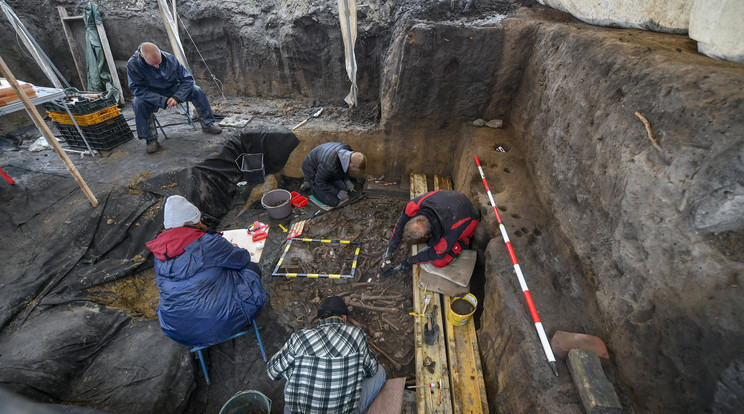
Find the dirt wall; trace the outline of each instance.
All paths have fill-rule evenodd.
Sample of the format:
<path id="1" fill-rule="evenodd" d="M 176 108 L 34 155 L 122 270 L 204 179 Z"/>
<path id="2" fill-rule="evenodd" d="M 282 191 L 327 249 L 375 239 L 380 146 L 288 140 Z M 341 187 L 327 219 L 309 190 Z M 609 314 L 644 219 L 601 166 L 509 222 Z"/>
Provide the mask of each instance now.
<path id="1" fill-rule="evenodd" d="M 530 285 L 554 332 L 556 328 L 598 334 L 607 342 L 614 364 L 608 375 L 618 387 L 625 407 L 645 412 L 724 411 L 744 369 L 741 288 L 744 236 L 742 175 L 744 72 L 741 65 L 718 62 L 700 55 L 687 37 L 590 27 L 557 12 L 521 12 L 503 21 L 492 13 L 503 9 L 495 1 L 457 2 L 456 14 L 449 10 L 448 2 L 374 1 L 361 10 L 358 52 L 360 98 L 380 104 L 380 129 L 353 129 L 315 123 L 298 133 L 302 142 L 286 166 L 290 176 L 298 170 L 303 152 L 325 140 L 341 140 L 375 156 L 369 173 L 405 178 L 409 172 L 453 175 L 456 187 L 476 200 L 483 214 L 490 213 L 471 163 L 473 154 L 481 156 L 499 205 L 509 209 L 510 230 L 526 271 L 542 282 Z M 196 80 L 214 97 L 218 92 L 207 66 L 228 94 L 270 97 L 301 96 L 338 102 L 348 93 L 335 8 L 323 2 L 227 1 L 214 2 L 179 1 L 180 18 L 198 47 L 183 38 Z M 576 395 L 565 371 L 556 383 L 545 366 L 501 241 L 478 231 L 487 277 L 485 292 L 490 311 L 484 314 L 479 334 L 490 401 L 500 411 L 578 412 Z M 124 63 L 142 40 L 168 45 L 157 3 L 140 0 L 99 1 L 120 77 L 125 81 Z M 79 14 L 86 1 L 8 2 L 73 85 L 75 74 L 55 7 L 66 6 L 71 14 Z M 0 20 L 2 56 L 20 79 L 46 84 L 17 44 L 8 23 Z M 538 187 L 539 201 L 499 193 L 517 172 L 522 182 Z M 491 119 L 504 117 L 508 133 L 473 130 L 467 125 L 475 118 Z M 659 150 L 633 112 L 640 111 L 649 119 Z M 524 211 L 535 212 L 542 220 L 524 224 Z M 482 228 L 497 229 L 490 216 Z M 468 13 L 482 13 L 477 21 L 467 20 Z M 496 145 L 506 146 L 509 153 L 497 153 Z M 539 376 L 524 375 L 538 368 Z"/>
<path id="2" fill-rule="evenodd" d="M 344 68 L 344 54 L 336 5 L 329 2 L 237 1 L 180 1 L 178 7 L 181 40 L 194 77 L 210 96 L 219 96 L 221 87 L 227 96 L 303 97 L 341 101 L 348 92 L 350 84 Z M 98 2 L 119 76 L 127 94 L 126 62 L 142 41 L 153 41 L 166 51 L 172 52 L 161 14 L 156 1 L 128 0 L 104 0 Z M 81 88 L 56 6 L 64 6 L 70 15 L 81 15 L 87 1 L 62 1 L 45 2 L 8 1 L 10 5 L 33 36 L 67 80 L 75 87 Z M 380 51 L 384 48 L 391 5 L 381 1 L 377 8 L 360 7 L 359 32 L 355 50 L 358 55 L 358 84 L 361 101 L 376 100 L 379 87 L 377 81 Z M 0 18 L 2 55 L 18 78 L 42 85 L 50 85 L 49 81 L 40 73 L 24 48 L 17 47 L 14 32 L 7 20 Z M 69 22 L 74 33 L 82 36 L 83 25 L 81 21 Z"/>
<path id="3" fill-rule="evenodd" d="M 534 34 L 533 48 L 510 117 L 520 134 L 539 194 L 585 267 L 583 276 L 594 288 L 600 314 L 609 336 L 605 338 L 623 383 L 627 384 L 642 412 L 684 412 L 723 411 L 731 394 L 731 373 L 741 372 L 743 330 L 741 288 L 744 266 L 741 251 L 744 229 L 742 218 L 744 151 L 742 104 L 744 100 L 744 66 L 712 60 L 696 53 L 694 43 L 685 37 L 628 30 L 604 30 L 585 25 L 515 19 L 504 22 L 512 37 Z M 647 116 L 660 149 L 656 149 L 635 111 Z"/>

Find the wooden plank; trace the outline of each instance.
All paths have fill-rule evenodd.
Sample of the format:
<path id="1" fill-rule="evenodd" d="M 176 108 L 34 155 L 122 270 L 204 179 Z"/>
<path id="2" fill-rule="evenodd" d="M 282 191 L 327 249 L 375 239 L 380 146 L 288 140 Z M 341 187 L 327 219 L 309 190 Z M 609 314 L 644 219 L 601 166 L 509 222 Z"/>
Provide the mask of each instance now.
<path id="1" fill-rule="evenodd" d="M 70 20 L 77 20 L 77 18 L 71 19 L 66 10 L 63 6 L 57 6 L 62 23 L 64 33 L 78 74 L 82 90 L 87 90 L 87 76 L 85 75 L 86 71 L 81 60 L 77 57 L 82 56 L 80 52 L 77 44 L 74 40 L 71 29 L 66 22 Z M 82 20 L 82 16 L 76 16 L 81 20 Z"/>
<path id="2" fill-rule="evenodd" d="M 428 190 L 427 180 L 425 175 L 417 174 L 411 174 L 410 183 L 411 181 L 410 189 L 410 193 L 411 199 L 419 196 L 425 194 Z"/>
<path id="3" fill-rule="evenodd" d="M 63 161 L 66 167 L 80 187 L 94 208 L 98 205 L 97 199 L 81 176 L 76 168 L 62 148 L 57 140 L 36 108 L 24 92 L 13 74 L 7 66 L 1 56 L 0 58 L 0 71 L 5 75 L 6 79 L 16 92 L 23 103 L 27 112 L 55 151 Z"/>
<path id="4" fill-rule="evenodd" d="M 184 53 L 178 32 L 174 31 L 175 23 L 174 18 L 167 6 L 164 0 L 158 0 L 158 5 L 165 24 L 165 27 L 171 46 L 174 55 L 181 64 L 190 72 L 191 71 Z"/>
<path id="5" fill-rule="evenodd" d="M 489 412 L 486 392 L 474 323 L 470 321 L 465 325 L 456 327 L 446 322 L 446 331 L 449 354 L 450 383 L 454 402 L 453 407 L 455 413 L 485 413 Z M 449 311 L 452 298 L 445 296 L 444 302 L 446 315 Z"/>
<path id="6" fill-rule="evenodd" d="M 434 186 L 435 190 L 441 190 L 443 189 L 452 190 L 452 186 L 451 177 L 447 176 L 448 177 L 443 177 L 436 175 L 434 177 Z"/>
<path id="7" fill-rule="evenodd" d="M 456 327 L 445 321 L 445 329 L 447 341 L 448 360 L 450 376 L 450 387 L 452 395 L 454 413 L 489 413 L 482 368 L 474 325 L 472 320 L 465 325 Z M 441 177 L 434 175 L 435 190 L 445 189 L 452 190 L 451 177 Z M 443 299 L 445 320 L 449 312 L 452 298 L 444 295 Z"/>
<path id="8" fill-rule="evenodd" d="M 176 0 L 172 0 L 172 12 L 174 24 L 174 30 L 177 34 L 179 32 L 178 27 L 178 20 L 177 7 Z"/>
<path id="9" fill-rule="evenodd" d="M 435 344 L 430 346 L 424 343 L 424 326 L 426 319 L 422 317 L 416 317 L 414 325 L 415 337 L 417 386 L 431 383 L 440 383 L 443 389 L 417 388 L 417 413 L 452 413 L 452 396 L 449 391 L 450 385 L 446 349 L 446 343 L 444 335 L 444 321 L 442 317 L 442 308 L 441 295 L 429 292 L 432 298 L 428 308 L 429 312 L 436 305 L 438 310 L 435 314 L 435 321 L 439 326 L 440 330 Z M 413 285 L 414 307 L 415 313 L 422 313 L 425 291 L 419 287 L 418 280 L 420 270 L 419 266 L 413 266 Z M 428 192 L 426 176 L 418 174 L 411 174 L 411 199 Z M 429 369 L 424 366 L 424 362 L 428 357 L 433 363 Z M 412 254 L 416 254 L 423 245 L 412 246 Z"/>
<path id="10" fill-rule="evenodd" d="M 173 2 L 173 14 L 168 8 L 166 0 L 157 0 L 160 12 L 163 19 L 165 28 L 168 35 L 172 51 L 173 54 L 186 70 L 193 74 L 188 63 L 180 38 L 178 29 L 176 9 L 175 4 L 175 0 Z M 192 118 L 196 117 L 197 115 L 195 106 L 191 105 L 189 111 Z"/>
<path id="11" fill-rule="evenodd" d="M 61 19 L 64 21 L 83 21 L 83 16 L 81 15 L 79 16 L 66 16 Z M 60 7 L 62 6 L 57 6 Z"/>
<path id="12" fill-rule="evenodd" d="M 104 28 L 102 23 L 100 24 L 96 24 L 97 31 L 101 42 L 105 57 L 107 62 L 108 68 L 115 86 L 119 91 L 119 103 L 122 104 L 124 103 L 124 91 L 122 87 L 111 51 L 106 32 Z"/>

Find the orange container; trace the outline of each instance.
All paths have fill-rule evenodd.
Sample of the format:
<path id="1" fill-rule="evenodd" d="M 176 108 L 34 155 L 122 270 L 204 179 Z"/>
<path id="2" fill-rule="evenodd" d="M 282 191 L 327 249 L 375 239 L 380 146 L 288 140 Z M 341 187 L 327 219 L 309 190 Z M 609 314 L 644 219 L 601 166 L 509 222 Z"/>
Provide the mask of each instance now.
<path id="1" fill-rule="evenodd" d="M 75 120 L 79 126 L 92 126 L 122 114 L 117 105 L 113 105 L 88 115 L 80 115 L 74 114 Z M 73 125 L 72 120 L 66 112 L 59 112 L 47 111 L 48 114 L 53 121 L 65 125 Z"/>

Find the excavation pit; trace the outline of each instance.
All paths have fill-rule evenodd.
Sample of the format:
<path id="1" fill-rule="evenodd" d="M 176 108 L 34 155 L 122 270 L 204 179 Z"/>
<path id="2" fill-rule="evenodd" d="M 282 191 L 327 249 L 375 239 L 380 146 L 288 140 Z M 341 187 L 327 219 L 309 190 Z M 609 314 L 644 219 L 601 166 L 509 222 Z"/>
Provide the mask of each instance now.
<path id="1" fill-rule="evenodd" d="M 404 273 L 379 281 L 377 260 L 409 195 L 409 173 L 421 174 L 451 177 L 454 188 L 470 197 L 483 217 L 472 246 L 479 252 L 472 288 L 480 303 L 474 317 L 489 405 L 494 412 L 582 412 L 581 403 L 564 362 L 559 360 L 557 379 L 549 367 L 473 156 L 480 158 L 496 205 L 548 336 L 558 330 L 596 335 L 606 342 L 612 362 L 603 370 L 627 412 L 741 412 L 742 334 L 742 194 L 743 66 L 702 57 L 688 36 L 589 26 L 553 9 L 515 8 L 516 2 L 457 2 L 448 12 L 449 2 L 379 2 L 360 10 L 361 35 L 357 44 L 359 105 L 350 110 L 342 100 L 349 90 L 335 8 L 313 3 L 266 2 L 187 2 L 191 14 L 180 19 L 204 54 L 205 67 L 195 49 L 187 48 L 194 75 L 221 116 L 240 115 L 256 133 L 289 129 L 324 107 L 323 114 L 294 131 L 300 140 L 281 171 L 267 172 L 265 185 L 236 185 L 246 178 L 235 165 L 237 155 L 262 151 L 241 147 L 241 130 L 229 127 L 220 136 L 206 136 L 188 127 L 183 116 L 170 109 L 157 113 L 170 139 L 160 139 L 164 149 L 147 157 L 142 141 L 132 140 L 96 158 L 72 158 L 101 205 L 92 209 L 56 155 L 50 152 L 28 153 L 27 144 L 38 136 L 33 127 L 16 133 L 17 118 L 2 121 L 3 149 L 0 165 L 17 183 L 1 188 L 0 259 L 4 269 L 0 292 L 0 381 L 11 391 L 37 401 L 88 406 L 112 412 L 215 412 L 236 392 L 254 387 L 272 398 L 272 410 L 282 410 L 282 382 L 267 381 L 255 340 L 249 335 L 211 348 L 207 356 L 214 382 L 208 388 L 188 350 L 164 337 L 155 318 L 151 258 L 144 245 L 162 230 L 162 199 L 178 193 L 198 203 L 212 229 L 236 229 L 258 220 L 272 225 L 260 265 L 270 301 L 257 321 L 269 354 L 276 352 L 293 331 L 312 325 L 318 297 L 342 294 L 353 308 L 352 319 L 366 330 L 389 374 L 411 377 L 413 358 L 409 348 L 411 278 Z M 287 219 L 272 219 L 260 206 L 261 191 L 299 189 L 301 159 L 315 144 L 341 140 L 368 155 L 368 172 L 356 179 L 359 190 L 365 181 L 369 199 L 310 220 L 303 237 L 357 238 L 361 243 L 358 277 L 348 281 L 270 277 L 286 238 L 279 228 L 311 214 L 312 205 L 294 209 Z M 155 2 L 122 8 L 120 2 L 100 1 L 120 77 L 127 78 L 123 66 L 142 40 L 168 44 Z M 15 3 L 16 11 L 65 74 L 75 74 L 56 13 L 44 14 L 39 2 Z M 20 79 L 43 85 L 44 78 L 16 49 L 1 52 Z M 502 128 L 474 127 L 474 119 L 503 120 Z M 9 25 L 1 44 L 16 45 Z M 639 112 L 651 123 L 649 131 L 634 113 Z M 133 128 L 131 108 L 124 105 L 125 117 Z M 478 4 L 467 11 L 458 3 Z"/>

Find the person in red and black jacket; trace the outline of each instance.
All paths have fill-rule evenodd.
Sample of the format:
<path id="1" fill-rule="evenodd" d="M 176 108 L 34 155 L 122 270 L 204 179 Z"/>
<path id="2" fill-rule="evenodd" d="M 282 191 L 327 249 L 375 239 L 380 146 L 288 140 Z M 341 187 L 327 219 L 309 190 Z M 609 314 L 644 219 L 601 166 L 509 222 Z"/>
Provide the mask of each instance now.
<path id="1" fill-rule="evenodd" d="M 403 261 L 399 267 L 402 270 L 410 269 L 413 264 L 430 263 L 436 267 L 444 267 L 458 257 L 463 249 L 469 247 L 471 239 L 479 223 L 480 215 L 478 211 L 466 196 L 460 192 L 449 190 L 437 190 L 415 198 L 408 203 L 396 224 L 388 247 L 382 256 L 383 264 L 389 264 L 395 250 L 402 241 L 408 245 L 426 243 L 427 247 L 421 250 L 415 255 Z"/>

